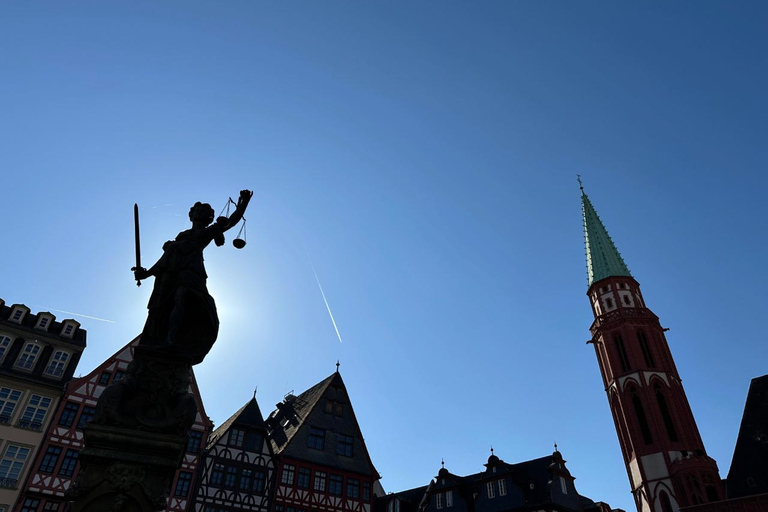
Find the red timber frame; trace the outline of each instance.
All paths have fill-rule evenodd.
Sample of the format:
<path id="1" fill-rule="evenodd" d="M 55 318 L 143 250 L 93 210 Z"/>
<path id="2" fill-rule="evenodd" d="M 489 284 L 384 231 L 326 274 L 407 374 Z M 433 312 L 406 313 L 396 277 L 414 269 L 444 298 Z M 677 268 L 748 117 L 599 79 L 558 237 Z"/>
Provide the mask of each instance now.
<path id="1" fill-rule="evenodd" d="M 279 464 L 275 495 L 272 512 L 371 512 L 373 500 L 373 487 L 375 481 L 373 477 L 339 470 L 333 467 L 318 465 L 295 459 L 282 457 Z M 341 490 L 340 494 L 332 493 L 331 482 L 332 475 L 336 481 L 341 477 Z M 299 477 L 300 469 L 309 470 L 309 485 L 304 486 Z M 354 495 L 354 481 L 358 482 L 356 499 Z M 322 474 L 325 474 L 325 481 L 322 485 Z M 294 467 L 292 479 L 290 467 Z"/>
<path id="2" fill-rule="evenodd" d="M 42 445 L 24 484 L 18 500 L 13 510 L 19 512 L 27 501 L 29 507 L 38 501 L 35 512 L 63 511 L 66 503 L 65 493 L 76 479 L 79 469 L 77 455 L 83 447 L 82 425 L 92 416 L 98 398 L 106 387 L 124 376 L 133 357 L 133 347 L 139 342 L 136 338 L 86 376 L 74 379 L 67 384 L 65 392 L 47 431 Z M 193 372 L 189 391 L 195 396 L 198 408 L 198 414 L 192 429 L 194 433 L 187 448 L 197 447 L 197 451 L 185 453 L 181 468 L 177 471 L 171 488 L 167 512 L 185 512 L 195 487 L 199 454 L 205 445 L 213 425 L 205 412 Z M 179 478 L 182 473 L 189 473 L 190 481 L 186 497 L 175 497 Z"/>

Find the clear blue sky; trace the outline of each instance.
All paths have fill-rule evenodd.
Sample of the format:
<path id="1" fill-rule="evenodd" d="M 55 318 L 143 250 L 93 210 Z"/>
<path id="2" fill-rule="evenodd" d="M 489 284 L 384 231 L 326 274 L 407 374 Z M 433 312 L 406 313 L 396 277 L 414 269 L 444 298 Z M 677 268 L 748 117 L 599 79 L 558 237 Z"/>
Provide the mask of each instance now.
<path id="1" fill-rule="evenodd" d="M 768 10 L 764 2 L 351 2 L 6 2 L 0 9 L 0 193 L 3 203 L 0 297 L 39 309 L 61 309 L 114 321 L 109 323 L 78 317 L 90 334 L 80 371 L 85 374 L 140 331 L 151 286 L 136 287 L 129 269 L 133 264 L 132 205 L 141 205 L 145 263 L 156 260 L 164 241 L 187 227 L 187 209 L 197 200 L 211 202 L 217 211 L 242 188 L 253 189 L 246 250 L 210 247 L 206 254 L 209 286 L 219 305 L 222 327 L 214 351 L 196 370 L 208 413 L 218 425 L 250 397 L 255 386 L 265 414 L 289 390 L 301 391 L 333 372 L 338 358 L 372 457 L 389 491 L 426 484 L 444 461 L 459 475 L 479 471 L 492 444 L 501 458 L 513 462 L 546 455 L 557 440 L 581 493 L 629 510 L 634 508 L 593 350 L 585 344 L 590 323 L 577 173 L 664 327 L 707 448 L 726 476 L 750 378 L 768 372 L 765 330 L 767 164 Z M 338 342 L 306 255 L 310 254 L 344 339 Z"/>

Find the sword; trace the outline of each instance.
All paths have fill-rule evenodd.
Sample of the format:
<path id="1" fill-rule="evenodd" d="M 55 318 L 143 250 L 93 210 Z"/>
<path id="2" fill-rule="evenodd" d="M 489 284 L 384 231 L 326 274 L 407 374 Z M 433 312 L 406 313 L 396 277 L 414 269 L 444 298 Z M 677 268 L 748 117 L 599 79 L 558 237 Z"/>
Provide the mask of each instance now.
<path id="1" fill-rule="evenodd" d="M 136 264 L 135 269 L 141 269 L 140 239 L 139 222 L 139 215 L 138 206 L 135 202 L 134 207 L 134 216 L 135 238 L 135 254 Z M 141 283 L 139 279 L 136 279 L 137 286 L 141 286 Z"/>

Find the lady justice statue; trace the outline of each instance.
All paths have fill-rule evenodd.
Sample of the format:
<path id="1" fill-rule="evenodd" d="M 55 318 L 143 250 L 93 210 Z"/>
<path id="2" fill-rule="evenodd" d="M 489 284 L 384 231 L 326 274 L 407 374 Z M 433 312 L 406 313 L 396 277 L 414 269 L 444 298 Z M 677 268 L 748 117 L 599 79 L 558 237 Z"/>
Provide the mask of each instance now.
<path id="1" fill-rule="evenodd" d="M 213 241 L 220 247 L 224 244 L 224 232 L 235 226 L 242 218 L 253 193 L 244 189 L 241 193 L 232 216 L 219 216 L 214 223 L 214 211 L 209 204 L 197 202 L 189 211 L 192 228 L 179 233 L 174 240 L 168 241 L 163 245 L 163 255 L 150 269 L 144 269 L 140 264 L 138 242 L 138 216 L 136 217 L 137 237 L 137 266 L 132 268 L 137 283 L 151 276 L 155 277 L 154 288 L 148 303 L 148 317 L 138 344 L 148 350 L 171 354 L 190 361 L 193 365 L 201 362 L 212 347 L 217 337 L 219 322 L 213 297 L 208 292 L 206 284 L 207 276 L 204 266 L 203 250 Z"/>

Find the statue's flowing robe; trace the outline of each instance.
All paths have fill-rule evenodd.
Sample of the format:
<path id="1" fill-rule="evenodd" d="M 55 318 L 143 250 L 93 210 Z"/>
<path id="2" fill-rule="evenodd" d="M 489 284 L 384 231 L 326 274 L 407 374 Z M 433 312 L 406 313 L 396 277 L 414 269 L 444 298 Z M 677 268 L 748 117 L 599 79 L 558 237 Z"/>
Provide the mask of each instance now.
<path id="1" fill-rule="evenodd" d="M 214 300 L 208 292 L 206 284 L 207 276 L 204 266 L 203 250 L 214 238 L 223 236 L 219 225 L 215 223 L 205 228 L 194 228 L 179 233 L 176 239 L 165 244 L 163 255 L 149 271 L 155 276 L 155 285 L 148 304 L 149 314 L 139 342 L 143 345 L 171 345 L 174 350 L 188 358 L 195 364 L 201 362 L 212 346 L 217 338 L 219 323 Z"/>

